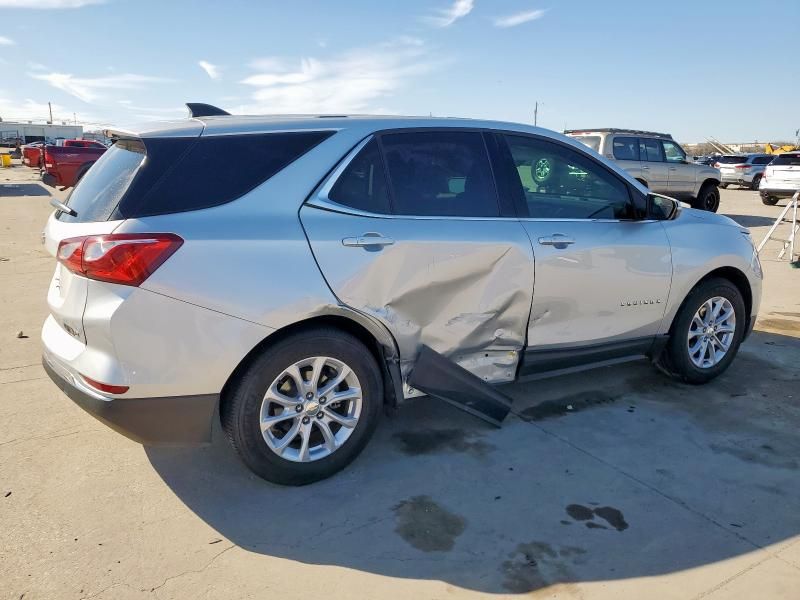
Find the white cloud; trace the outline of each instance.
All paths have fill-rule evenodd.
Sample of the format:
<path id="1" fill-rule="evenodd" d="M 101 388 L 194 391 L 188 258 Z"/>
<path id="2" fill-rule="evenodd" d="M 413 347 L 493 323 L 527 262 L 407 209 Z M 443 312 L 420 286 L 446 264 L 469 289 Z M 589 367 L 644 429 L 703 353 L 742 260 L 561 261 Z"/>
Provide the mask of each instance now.
<path id="1" fill-rule="evenodd" d="M 139 89 L 149 83 L 169 81 L 163 78 L 132 74 L 121 74 L 90 78 L 86 77 L 76 77 L 71 74 L 53 72 L 49 73 L 30 73 L 29 76 L 35 79 L 41 80 L 89 104 L 101 98 L 101 91 L 119 89 Z"/>
<path id="2" fill-rule="evenodd" d="M 324 58 L 308 57 L 293 61 L 283 58 L 264 58 L 252 62 L 251 67 L 257 72 L 240 82 L 255 88 L 251 104 L 242 108 L 247 112 L 264 113 L 349 113 L 366 112 L 374 108 L 376 102 L 387 98 L 414 78 L 443 64 L 443 59 L 432 59 L 425 46 L 398 41 L 391 45 L 386 43 Z"/>
<path id="3" fill-rule="evenodd" d="M 216 80 L 221 78 L 220 67 L 209 62 L 204 60 L 199 60 L 198 64 L 206 73 L 210 78 Z"/>
<path id="4" fill-rule="evenodd" d="M 15 41 L 9 38 L 4 36 L 0 36 L 0 46 L 6 46 L 15 45 Z"/>
<path id="5" fill-rule="evenodd" d="M 68 9 L 79 8 L 84 6 L 101 4 L 105 3 L 105 0 L 36 0 L 32 1 L 28 0 L 0 0 L 0 8 L 16 8 L 39 9 Z"/>
<path id="6" fill-rule="evenodd" d="M 439 27 L 449 27 L 458 20 L 468 15 L 474 9 L 474 0 L 456 0 L 447 8 L 438 10 L 437 14 L 426 17 L 425 20 L 432 25 Z"/>
<path id="7" fill-rule="evenodd" d="M 497 17 L 494 21 L 494 25 L 497 27 L 505 28 L 517 26 L 522 24 L 542 18 L 547 11 L 543 9 L 537 9 L 535 10 L 525 11 L 502 17 Z"/>

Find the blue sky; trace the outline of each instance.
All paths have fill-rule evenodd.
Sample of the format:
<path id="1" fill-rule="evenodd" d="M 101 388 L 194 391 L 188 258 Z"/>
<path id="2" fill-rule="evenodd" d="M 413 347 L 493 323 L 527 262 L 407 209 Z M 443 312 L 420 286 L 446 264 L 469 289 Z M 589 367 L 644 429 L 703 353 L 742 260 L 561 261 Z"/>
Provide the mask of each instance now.
<path id="1" fill-rule="evenodd" d="M 668 131 L 684 142 L 702 141 L 707 135 L 732 141 L 792 139 L 800 124 L 800 69 L 795 50 L 800 20 L 800 0 L 672 2 L 565 0 L 406 0 L 274 1 L 0 0 L 0 117 L 44 119 L 51 100 L 56 118 L 105 125 L 185 116 L 184 101 L 204 101 L 241 113 L 374 112 L 476 117 L 532 122 L 534 102 L 539 101 L 539 125 L 553 129 L 608 126 Z"/>

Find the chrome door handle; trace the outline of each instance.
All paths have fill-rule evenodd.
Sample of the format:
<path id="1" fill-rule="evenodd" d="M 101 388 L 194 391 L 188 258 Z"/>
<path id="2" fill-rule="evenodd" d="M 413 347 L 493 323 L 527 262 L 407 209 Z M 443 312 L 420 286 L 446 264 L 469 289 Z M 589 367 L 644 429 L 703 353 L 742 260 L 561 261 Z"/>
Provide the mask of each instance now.
<path id="1" fill-rule="evenodd" d="M 389 246 L 395 243 L 393 239 L 384 236 L 377 232 L 367 232 L 357 237 L 350 237 L 342 239 L 342 245 L 349 247 Z"/>
<path id="2" fill-rule="evenodd" d="M 677 167 L 670 167 L 669 170 L 672 171 L 676 171 L 677 169 Z"/>
<path id="3" fill-rule="evenodd" d="M 538 238 L 538 243 L 541 245 L 545 245 L 554 246 L 558 248 L 561 247 L 562 248 L 575 243 L 574 239 L 570 238 L 563 234 L 556 233 L 549 237 L 542 237 Z"/>
<path id="4" fill-rule="evenodd" d="M 645 165 L 640 167 L 642 168 L 640 169 L 645 170 L 649 170 L 650 168 L 649 166 Z"/>

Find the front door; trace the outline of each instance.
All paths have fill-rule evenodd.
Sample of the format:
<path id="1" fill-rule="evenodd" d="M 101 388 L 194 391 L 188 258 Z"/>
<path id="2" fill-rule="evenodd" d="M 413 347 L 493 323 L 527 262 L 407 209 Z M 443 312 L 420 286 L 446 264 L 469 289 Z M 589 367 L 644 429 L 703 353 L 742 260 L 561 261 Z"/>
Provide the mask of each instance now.
<path id="1" fill-rule="evenodd" d="M 383 134 L 361 144 L 301 210 L 300 217 L 323 275 L 341 302 L 382 322 L 396 338 L 405 374 L 424 343 L 488 381 L 509 381 L 514 378 L 519 355 L 524 345 L 533 287 L 533 259 L 528 235 L 514 215 L 501 212 L 482 132 L 472 131 L 423 131 Z"/>
<path id="2" fill-rule="evenodd" d="M 666 164 L 668 165 L 668 194 L 679 197 L 690 195 L 694 192 L 696 176 L 696 166 L 687 162 L 686 155 L 682 148 L 675 141 L 662 140 L 662 144 L 664 152 Z"/>
<path id="3" fill-rule="evenodd" d="M 579 348 L 604 344 L 632 343 L 647 346 L 658 331 L 665 311 L 672 273 L 670 246 L 661 222 L 641 220 L 641 207 L 636 207 L 629 187 L 623 179 L 587 155 L 564 145 L 533 136 L 504 135 L 513 165 L 511 180 L 515 181 L 523 225 L 530 236 L 535 257 L 536 276 L 528 335 L 529 350 Z M 536 176 L 537 172 L 550 172 L 546 179 Z"/>

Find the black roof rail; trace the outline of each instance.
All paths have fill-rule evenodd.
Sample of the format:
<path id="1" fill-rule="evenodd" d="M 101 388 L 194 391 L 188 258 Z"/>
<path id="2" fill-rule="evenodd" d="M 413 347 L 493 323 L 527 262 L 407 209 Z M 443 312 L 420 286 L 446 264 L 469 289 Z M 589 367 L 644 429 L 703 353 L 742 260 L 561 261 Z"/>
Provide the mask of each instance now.
<path id="1" fill-rule="evenodd" d="M 186 103 L 186 105 L 189 110 L 191 118 L 211 116 L 228 116 L 231 114 L 215 106 L 205 103 Z"/>
<path id="2" fill-rule="evenodd" d="M 650 135 L 672 139 L 671 134 L 648 131 L 628 129 L 612 128 L 584 128 L 580 129 L 565 130 L 564 134 L 577 133 L 620 133 L 635 134 Z"/>

